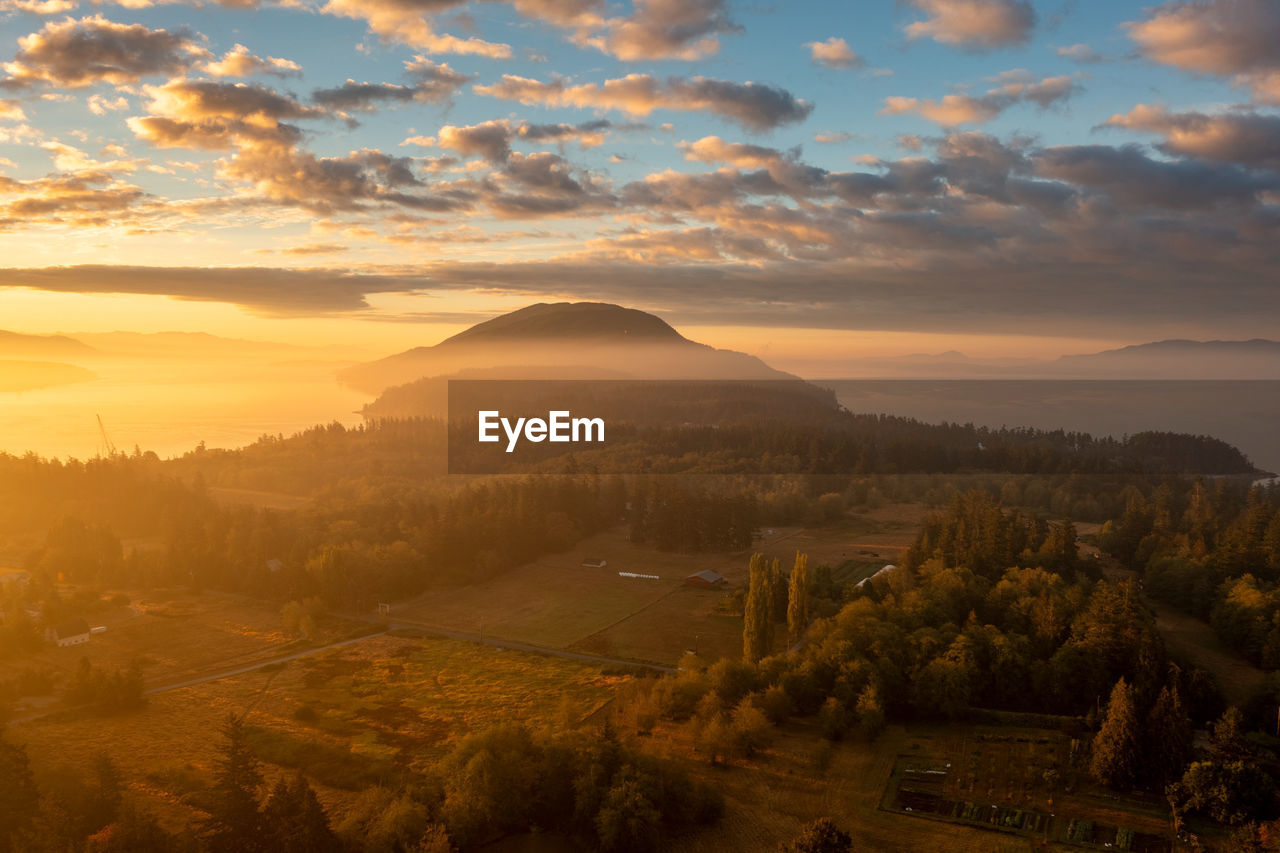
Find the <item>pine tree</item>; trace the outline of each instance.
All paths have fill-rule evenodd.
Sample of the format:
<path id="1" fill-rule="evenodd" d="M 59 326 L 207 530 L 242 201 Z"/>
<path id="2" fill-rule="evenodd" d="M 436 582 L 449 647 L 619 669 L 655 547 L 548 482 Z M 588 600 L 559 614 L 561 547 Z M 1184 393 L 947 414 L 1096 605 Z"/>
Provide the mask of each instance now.
<path id="1" fill-rule="evenodd" d="M 1158 791 L 1181 776 L 1189 759 L 1192 743 L 1192 727 L 1176 686 L 1165 686 L 1161 691 L 1148 717 L 1146 760 L 1147 775 L 1157 786 Z"/>
<path id="2" fill-rule="evenodd" d="M 242 718 L 231 714 L 221 729 L 226 740 L 219 758 L 215 781 L 210 791 L 209 816 L 205 822 L 209 850 L 213 853 L 246 853 L 262 850 L 262 818 L 257 797 L 263 778 L 256 758 L 249 747 L 246 728 Z"/>
<path id="3" fill-rule="evenodd" d="M 313 790 L 300 773 L 292 782 L 283 778 L 276 783 L 263 809 L 263 823 L 272 853 L 323 853 L 340 849 L 340 844 L 331 829 L 328 817 Z"/>
<path id="4" fill-rule="evenodd" d="M 1093 776 L 1102 783 L 1112 788 L 1123 789 L 1131 788 L 1135 782 L 1141 755 L 1141 743 L 1137 712 L 1131 690 L 1122 676 L 1117 682 L 1110 696 L 1099 732 L 1094 739 L 1090 769 Z"/>
<path id="5" fill-rule="evenodd" d="M 798 641 L 808 623 L 809 587 L 808 556 L 797 552 L 794 566 L 790 578 L 788 594 L 787 620 L 789 637 L 793 643 Z"/>
<path id="6" fill-rule="evenodd" d="M 25 747 L 11 744 L 3 739 L 3 728 L 0 726 L 0 853 L 8 853 L 19 848 L 15 844 L 15 837 L 30 824 L 35 814 L 39 799 L 39 794 L 30 767 Z"/>

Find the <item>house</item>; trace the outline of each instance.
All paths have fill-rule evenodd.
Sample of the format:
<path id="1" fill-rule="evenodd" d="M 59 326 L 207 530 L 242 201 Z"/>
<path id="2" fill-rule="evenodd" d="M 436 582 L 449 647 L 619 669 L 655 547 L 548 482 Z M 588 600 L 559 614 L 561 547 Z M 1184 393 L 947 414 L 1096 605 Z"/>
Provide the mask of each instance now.
<path id="1" fill-rule="evenodd" d="M 29 581 L 29 576 L 26 571 L 18 570 L 0 570 L 0 586 L 8 584 L 12 584 L 23 587 L 27 586 Z"/>
<path id="2" fill-rule="evenodd" d="M 607 562 L 605 559 L 595 558 L 586 558 L 579 564 L 583 567 L 592 568 L 603 568 L 607 566 Z"/>
<path id="3" fill-rule="evenodd" d="M 896 569 L 895 565 L 889 564 L 884 566 L 872 575 L 862 580 L 855 584 L 855 588 L 863 588 L 865 584 L 877 577 L 879 577 L 890 571 Z"/>
<path id="4" fill-rule="evenodd" d="M 82 619 L 71 619 L 60 623 L 52 629 L 50 638 L 59 647 L 73 646 L 89 642 L 91 630 L 87 622 Z"/>
<path id="5" fill-rule="evenodd" d="M 704 570 L 685 577 L 684 585 L 700 588 L 717 589 L 724 586 L 727 582 L 725 578 L 717 572 L 710 570 Z"/>

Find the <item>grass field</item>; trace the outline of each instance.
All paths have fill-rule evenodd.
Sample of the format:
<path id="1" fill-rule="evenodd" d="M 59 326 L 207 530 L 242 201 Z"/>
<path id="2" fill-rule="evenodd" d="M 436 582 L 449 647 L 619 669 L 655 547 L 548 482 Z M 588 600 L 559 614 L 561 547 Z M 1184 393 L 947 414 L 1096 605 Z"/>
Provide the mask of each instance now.
<path id="1" fill-rule="evenodd" d="M 116 716 L 47 718 L 12 726 L 9 737 L 27 746 L 35 766 L 46 769 L 61 765 L 84 770 L 98 752 L 108 751 L 145 805 L 175 827 L 190 821 L 195 813 L 190 804 L 210 781 L 219 740 L 215 734 L 229 713 L 245 714 L 256 752 L 268 764 L 269 776 L 299 768 L 310 777 L 337 818 L 359 789 L 378 783 L 394 784 L 408 770 L 421 769 L 445 753 L 458 735 L 494 722 L 522 720 L 534 725 L 571 726 L 605 704 L 625 677 L 605 675 L 600 669 L 583 663 L 495 649 L 458 641 L 381 636 L 305 659 L 154 696 L 144 711 Z"/>
<path id="2" fill-rule="evenodd" d="M 825 563 L 835 567 L 853 559 L 869 573 L 892 561 L 913 539 L 926 509 L 919 504 L 889 506 L 816 528 L 769 527 L 751 548 L 740 552 L 691 555 L 667 553 L 628 542 L 626 529 L 616 528 L 587 539 L 570 552 L 549 556 L 485 581 L 457 589 L 438 591 L 394 607 L 391 616 L 452 630 L 551 647 L 667 664 L 676 662 L 687 649 L 695 649 L 707 660 L 741 653 L 741 620 L 718 606 L 726 593 L 683 586 L 685 576 L 710 568 L 728 580 L 728 591 L 745 584 L 750 553 L 757 551 L 778 558 L 788 572 L 797 550 L 809 554 L 811 567 Z M 585 558 L 604 558 L 609 564 L 603 569 L 582 567 Z M 619 571 L 658 575 L 659 580 L 618 577 Z"/>
<path id="3" fill-rule="evenodd" d="M 171 682 L 213 666 L 227 668 L 348 636 L 357 626 L 340 619 L 323 619 L 309 644 L 283 632 L 278 605 L 226 594 L 152 591 L 132 599 L 127 606 L 106 605 L 88 617 L 89 625 L 105 627 L 106 632 L 93 635 L 89 643 L 61 649 L 48 644 L 39 651 L 0 666 L 0 678 L 19 667 L 47 668 L 63 674 L 72 672 L 83 657 L 97 667 L 117 670 L 139 660 L 149 683 Z"/>

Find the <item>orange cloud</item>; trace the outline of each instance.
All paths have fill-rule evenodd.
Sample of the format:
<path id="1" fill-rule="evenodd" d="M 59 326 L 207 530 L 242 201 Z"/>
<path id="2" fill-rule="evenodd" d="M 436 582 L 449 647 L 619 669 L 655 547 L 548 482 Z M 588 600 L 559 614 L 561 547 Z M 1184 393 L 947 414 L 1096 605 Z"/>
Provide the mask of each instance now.
<path id="1" fill-rule="evenodd" d="M 99 16 L 75 20 L 70 18 L 47 24 L 41 31 L 19 38 L 19 50 L 14 60 L 1 66 L 10 77 L 2 82 L 12 87 L 42 83 L 71 88 L 82 88 L 101 82 L 123 85 L 136 83 L 146 76 L 180 74 L 210 54 L 192 35 L 184 31 L 152 30 L 140 24 L 118 24 Z"/>
<path id="2" fill-rule="evenodd" d="M 1157 62 L 1190 71 L 1231 77 L 1235 84 L 1251 88 L 1256 100 L 1280 105 L 1280 6 L 1270 0 L 1209 0 L 1205 2 L 1171 2 L 1152 8 L 1145 20 L 1126 23 L 1126 29 L 1145 57 Z"/>
<path id="3" fill-rule="evenodd" d="M 812 61 L 829 68 L 838 69 L 849 69 L 862 67 L 865 63 L 861 56 L 852 50 L 844 39 L 832 36 L 823 42 L 809 42 L 804 45 L 810 49 Z"/>
<path id="4" fill-rule="evenodd" d="M 1025 0 L 908 0 L 911 4 L 928 15 L 925 20 L 911 23 L 904 28 L 909 39 L 926 38 L 972 51 L 987 51 L 1002 47 L 1026 43 L 1030 38 L 1036 19 L 1033 7 Z"/>

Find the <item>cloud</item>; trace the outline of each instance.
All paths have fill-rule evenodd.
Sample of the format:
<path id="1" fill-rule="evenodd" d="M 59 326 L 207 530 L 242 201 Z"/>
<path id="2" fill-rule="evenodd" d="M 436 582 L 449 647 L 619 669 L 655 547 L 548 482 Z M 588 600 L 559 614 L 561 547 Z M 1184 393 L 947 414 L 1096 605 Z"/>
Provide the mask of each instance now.
<path id="1" fill-rule="evenodd" d="M 104 115 L 108 112 L 115 111 L 121 111 L 129 109 L 130 104 L 127 98 L 120 96 L 113 99 L 95 93 L 87 99 L 86 103 L 90 112 L 96 115 Z"/>
<path id="2" fill-rule="evenodd" d="M 832 36 L 823 42 L 808 42 L 804 46 L 810 49 L 812 62 L 834 69 L 848 69 L 859 68 L 865 65 L 864 59 L 851 49 L 845 39 Z"/>
<path id="3" fill-rule="evenodd" d="M 227 52 L 220 60 L 207 62 L 200 67 L 202 71 L 216 77 L 247 77 L 259 74 L 263 74 L 281 77 L 296 76 L 301 74 L 301 66 L 290 60 L 274 57 L 263 58 L 253 55 L 244 45 L 236 44 L 232 50 Z"/>
<path id="4" fill-rule="evenodd" d="M 1063 75 L 1034 81 L 1025 77 L 1025 71 L 1007 72 L 996 79 L 1009 81 L 980 96 L 961 94 L 950 94 L 938 99 L 920 99 L 912 97 L 891 96 L 885 99 L 881 114 L 888 115 L 915 114 L 947 128 L 965 124 L 982 124 L 990 121 L 1015 104 L 1030 102 L 1044 109 L 1063 103 L 1079 90 L 1074 77 Z"/>
<path id="5" fill-rule="evenodd" d="M 590 83 L 574 85 L 559 79 L 548 82 L 504 74 L 501 83 L 474 86 L 475 93 L 531 105 L 590 108 L 621 111 L 640 116 L 647 116 L 656 109 L 711 112 L 735 122 L 750 130 L 761 131 L 804 120 L 812 111 L 813 105 L 795 97 L 785 90 L 762 84 L 732 82 L 699 77 L 658 79 L 646 74 L 633 74 L 608 80 L 601 84 Z"/>
<path id="6" fill-rule="evenodd" d="M 0 286 L 33 288 L 47 291 L 81 293 L 123 293 L 171 296 L 183 300 L 229 302 L 268 315 L 310 315 L 361 310 L 369 307 L 365 296 L 377 293 L 405 293 L 424 289 L 431 284 L 425 275 L 365 275 L 342 270 L 317 269 L 300 270 L 253 267 L 227 268 L 82 265 L 24 269 L 0 269 Z"/>
<path id="7" fill-rule="evenodd" d="M 1200 0 L 1196 2 L 1169 2 L 1148 10 L 1146 19 L 1125 24 L 1128 33 L 1144 56 L 1153 61 L 1190 71 L 1231 77 L 1234 84 L 1251 88 L 1256 101 L 1280 105 L 1280 6 L 1270 0 Z"/>
<path id="8" fill-rule="evenodd" d="M 642 125 L 616 125 L 605 118 L 574 124 L 563 123 L 543 124 L 520 124 L 517 134 L 521 140 L 529 142 L 550 142 L 561 144 L 570 141 L 576 141 L 580 148 L 592 148 L 604 144 L 609 131 L 616 128 L 627 129 L 636 129 Z"/>
<path id="9" fill-rule="evenodd" d="M 1161 161 L 1150 158 L 1134 146 L 1113 147 L 1093 145 L 1049 147 L 1032 158 L 1037 174 L 1099 191 L 1123 209 L 1164 208 L 1172 210 L 1209 209 L 1222 205 L 1253 205 L 1263 192 L 1280 189 L 1280 175 L 1256 172 L 1233 164 L 1211 164 L 1188 160 L 1178 161 Z"/>
<path id="10" fill-rule="evenodd" d="M 51 22 L 38 32 L 18 39 L 20 48 L 13 61 L 2 64 L 9 77 L 0 83 L 11 88 L 41 83 L 71 88 L 82 88 L 100 82 L 122 85 L 138 83 L 145 76 L 181 74 L 199 60 L 209 57 L 208 51 L 187 31 L 152 30 L 140 24 L 121 24 L 96 16 L 76 20 L 68 18 L 60 22 Z"/>
<path id="11" fill-rule="evenodd" d="M 582 40 L 624 61 L 667 59 L 695 60 L 717 53 L 719 49 L 718 35 L 741 31 L 730 19 L 723 0 L 634 0 L 632 16 L 607 20 L 605 35 Z"/>
<path id="12" fill-rule="evenodd" d="M 338 16 L 365 20 L 371 30 L 388 42 L 397 42 L 438 54 L 473 55 L 506 60 L 512 56 L 511 46 L 505 44 L 488 42 L 476 37 L 462 38 L 436 32 L 430 16 L 462 5 L 462 0 L 329 0 L 320 10 L 325 13 Z"/>
<path id="13" fill-rule="evenodd" d="M 26 116 L 19 101 L 11 99 L 0 99 L 0 118 L 21 121 L 26 121 Z"/>
<path id="14" fill-rule="evenodd" d="M 428 60 L 420 60 L 415 64 L 419 71 L 419 80 L 412 85 L 381 83 L 357 82 L 349 77 L 343 85 L 332 88 L 314 90 L 312 97 L 314 102 L 327 108 L 343 110 L 369 111 L 384 103 L 441 103 L 450 99 L 467 80 L 468 76 L 453 71 L 446 65 L 436 65 Z"/>
<path id="15" fill-rule="evenodd" d="M 815 134 L 814 141 L 821 144 L 838 144 L 848 141 L 853 138 L 853 134 L 845 131 L 826 131 Z"/>
<path id="16" fill-rule="evenodd" d="M 1102 126 L 1158 134 L 1165 138 L 1157 147 L 1168 155 L 1192 157 L 1280 170 L 1280 116 L 1245 112 L 1210 114 L 1195 112 L 1170 113 L 1165 107 L 1139 104 L 1128 113 L 1112 115 Z"/>
<path id="17" fill-rule="evenodd" d="M 511 155 L 510 143 L 515 134 L 515 130 L 509 120 L 496 120 L 470 126 L 462 127 L 447 125 L 440 128 L 436 141 L 439 147 L 455 151 L 465 157 L 478 155 L 490 163 L 506 163 Z"/>
<path id="18" fill-rule="evenodd" d="M 915 7 L 926 14 L 926 20 L 910 23 L 904 29 L 909 39 L 927 38 L 973 52 L 985 52 L 999 48 L 1025 44 L 1029 40 L 1036 21 L 1035 11 L 1027 0 L 907 0 Z"/>
<path id="19" fill-rule="evenodd" d="M 1088 44 L 1079 43 L 1073 45 L 1057 47 L 1055 51 L 1058 56 L 1083 64 L 1093 64 L 1105 62 L 1106 58 L 1097 52 Z"/>

